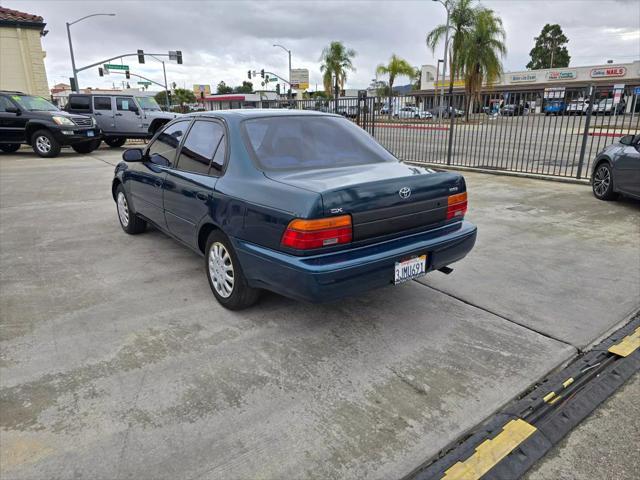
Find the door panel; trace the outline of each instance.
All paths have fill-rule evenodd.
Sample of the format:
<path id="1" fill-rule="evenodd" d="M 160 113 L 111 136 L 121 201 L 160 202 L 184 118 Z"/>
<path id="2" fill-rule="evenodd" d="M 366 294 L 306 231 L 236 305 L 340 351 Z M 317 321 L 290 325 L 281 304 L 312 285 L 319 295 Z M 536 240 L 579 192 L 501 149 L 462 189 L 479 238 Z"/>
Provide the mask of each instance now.
<path id="1" fill-rule="evenodd" d="M 93 107 L 94 117 L 99 127 L 100 127 L 104 133 L 116 132 L 115 113 L 115 98 L 108 96 L 95 96 L 93 99 Z"/>
<path id="2" fill-rule="evenodd" d="M 640 153 L 637 146 L 624 146 L 619 152 L 614 165 L 614 183 L 618 185 L 615 189 L 635 195 L 640 195 Z"/>
<path id="3" fill-rule="evenodd" d="M 116 105 L 115 118 L 115 126 L 118 132 L 134 134 L 142 134 L 147 133 L 143 124 L 142 111 L 140 110 L 132 97 L 118 97 L 115 98 Z"/>
<path id="4" fill-rule="evenodd" d="M 131 162 L 125 174 L 125 184 L 130 192 L 134 210 L 155 223 L 160 227 L 166 229 L 163 202 L 163 189 L 167 171 L 171 169 L 174 165 L 178 149 L 191 121 L 186 119 L 174 123 L 165 128 L 149 146 L 145 154 L 145 162 Z"/>
<path id="5" fill-rule="evenodd" d="M 0 140 L 5 141 L 14 141 L 19 144 L 25 140 L 25 130 L 27 121 L 24 115 L 19 115 L 15 113 L 4 111 L 8 107 L 18 107 L 8 98 L 4 96 L 0 96 Z"/>

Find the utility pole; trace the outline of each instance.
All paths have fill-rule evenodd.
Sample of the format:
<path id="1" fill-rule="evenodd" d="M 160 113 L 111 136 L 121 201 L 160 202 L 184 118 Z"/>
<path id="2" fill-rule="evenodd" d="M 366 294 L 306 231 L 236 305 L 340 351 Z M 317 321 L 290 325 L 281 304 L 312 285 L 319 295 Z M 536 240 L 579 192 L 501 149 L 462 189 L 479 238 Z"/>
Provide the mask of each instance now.
<path id="1" fill-rule="evenodd" d="M 288 53 L 288 67 L 289 71 L 288 76 L 288 81 L 289 87 L 288 98 L 291 98 L 292 93 L 291 90 L 291 70 L 292 72 L 291 65 L 291 50 L 288 49 L 282 45 L 278 44 L 273 44 L 274 47 L 278 47 L 282 49 Z"/>
<path id="2" fill-rule="evenodd" d="M 448 47 L 449 39 L 450 17 L 450 6 L 448 0 L 432 0 L 442 4 L 445 8 L 447 12 L 444 53 L 443 62 L 442 87 L 441 85 L 441 99 L 439 111 L 439 121 L 441 122 L 442 118 L 444 103 L 445 79 L 447 65 Z M 453 75 L 452 70 L 449 75 Z M 451 71 L 451 65 L 450 68 Z"/>

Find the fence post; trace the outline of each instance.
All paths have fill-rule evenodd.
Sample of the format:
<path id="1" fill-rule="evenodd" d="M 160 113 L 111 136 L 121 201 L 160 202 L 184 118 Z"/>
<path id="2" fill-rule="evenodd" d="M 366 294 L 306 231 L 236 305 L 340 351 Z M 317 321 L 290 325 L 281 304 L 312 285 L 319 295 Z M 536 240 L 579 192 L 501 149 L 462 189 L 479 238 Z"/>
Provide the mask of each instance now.
<path id="1" fill-rule="evenodd" d="M 579 179 L 581 178 L 585 155 L 586 151 L 586 147 L 589 134 L 590 122 L 593 110 L 594 103 L 595 99 L 595 93 L 596 91 L 595 87 L 592 83 L 590 86 L 590 96 L 589 105 L 587 109 L 587 118 L 586 118 L 581 147 L 579 158 L 578 168 L 576 178 Z"/>
<path id="2" fill-rule="evenodd" d="M 456 116 L 455 112 L 457 111 L 453 105 L 453 93 L 451 88 L 449 94 L 450 96 L 448 104 L 449 106 L 449 112 L 448 112 L 450 119 L 449 133 L 447 155 L 447 165 L 451 165 L 452 151 L 453 137 L 454 125 Z"/>

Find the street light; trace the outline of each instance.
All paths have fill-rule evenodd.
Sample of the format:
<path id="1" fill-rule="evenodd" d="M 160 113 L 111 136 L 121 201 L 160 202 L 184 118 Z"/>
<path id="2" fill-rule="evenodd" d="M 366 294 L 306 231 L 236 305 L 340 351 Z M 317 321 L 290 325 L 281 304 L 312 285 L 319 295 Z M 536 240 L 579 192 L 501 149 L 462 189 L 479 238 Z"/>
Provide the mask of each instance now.
<path id="1" fill-rule="evenodd" d="M 443 62 L 443 70 L 441 92 L 441 99 L 440 106 L 443 107 L 444 101 L 444 91 L 445 77 L 447 65 L 448 45 L 449 36 L 450 16 L 450 4 L 449 0 L 432 0 L 435 2 L 441 3 L 445 8 L 447 12 L 446 28 L 445 35 L 445 42 Z M 442 108 L 440 108 L 439 111 L 439 119 L 442 120 Z"/>
<path id="2" fill-rule="evenodd" d="M 289 67 L 289 73 L 288 77 L 289 87 L 289 92 L 291 92 L 291 50 L 288 49 L 282 45 L 278 44 L 273 44 L 274 47 L 278 47 L 281 48 L 288 53 Z M 290 99 L 290 94 L 289 97 Z"/>
<path id="3" fill-rule="evenodd" d="M 76 93 L 79 93 L 79 88 L 76 68 L 70 31 L 70 26 L 75 24 L 88 18 L 96 16 L 115 16 L 115 13 L 98 13 L 94 14 L 91 14 L 76 20 L 70 23 L 66 21 L 66 25 L 67 31 L 69 44 L 72 67 Z"/>
<path id="4" fill-rule="evenodd" d="M 167 81 L 166 73 L 165 64 L 164 60 L 162 60 L 151 54 L 145 54 L 150 56 L 156 60 L 161 62 L 163 67 L 164 82 L 165 92 L 165 107 L 166 105 L 168 112 L 170 109 L 169 96 L 168 92 Z"/>

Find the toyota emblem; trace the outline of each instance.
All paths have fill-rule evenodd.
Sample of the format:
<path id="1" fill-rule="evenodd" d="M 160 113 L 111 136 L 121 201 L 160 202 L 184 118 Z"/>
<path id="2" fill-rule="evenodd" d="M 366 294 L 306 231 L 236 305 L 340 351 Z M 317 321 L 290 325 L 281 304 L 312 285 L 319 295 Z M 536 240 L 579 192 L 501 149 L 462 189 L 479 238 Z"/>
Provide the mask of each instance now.
<path id="1" fill-rule="evenodd" d="M 408 187 L 404 187 L 399 190 L 399 196 L 404 199 L 408 198 L 411 194 L 411 189 Z"/>

